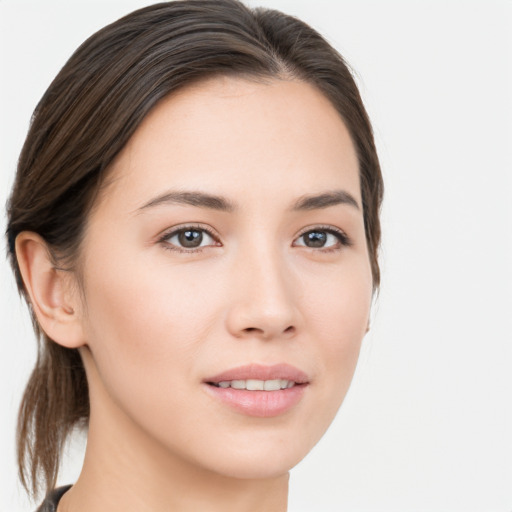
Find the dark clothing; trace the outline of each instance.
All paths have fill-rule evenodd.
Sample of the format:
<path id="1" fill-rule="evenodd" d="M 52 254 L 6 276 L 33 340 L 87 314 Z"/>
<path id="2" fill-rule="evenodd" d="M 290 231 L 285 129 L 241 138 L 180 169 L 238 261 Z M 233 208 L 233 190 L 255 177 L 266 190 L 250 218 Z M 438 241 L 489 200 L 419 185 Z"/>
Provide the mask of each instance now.
<path id="1" fill-rule="evenodd" d="M 56 512 L 58 503 L 65 492 L 70 489 L 71 485 L 68 485 L 55 489 L 47 495 L 45 499 L 41 505 L 36 512 Z"/>

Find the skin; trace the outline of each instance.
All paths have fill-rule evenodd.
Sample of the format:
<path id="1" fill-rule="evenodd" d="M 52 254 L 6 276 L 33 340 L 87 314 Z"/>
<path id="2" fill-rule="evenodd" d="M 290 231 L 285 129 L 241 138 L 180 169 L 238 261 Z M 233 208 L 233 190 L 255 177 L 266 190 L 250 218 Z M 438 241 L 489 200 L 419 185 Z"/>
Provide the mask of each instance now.
<path id="1" fill-rule="evenodd" d="M 114 163 L 104 188 L 90 216 L 78 263 L 79 276 L 55 270 L 45 255 L 44 241 L 28 231 L 17 238 L 17 249 L 24 278 L 41 326 L 57 343 L 81 349 L 90 387 L 91 413 L 85 462 L 81 476 L 60 502 L 59 511 L 221 511 L 286 511 L 289 470 L 307 454 L 331 423 L 348 389 L 367 327 L 372 294 L 372 280 L 363 222 L 357 158 L 347 128 L 328 100 L 311 85 L 292 80 L 252 81 L 233 77 L 212 79 L 187 88 L 160 103 L 144 121 Z M 204 379 L 231 368 L 252 363 L 267 364 L 288 363 L 304 371 L 310 380 L 299 403 L 286 413 L 270 418 L 256 418 L 232 409 L 205 392 Z M 236 206 L 230 211 L 166 202 L 143 207 L 170 190 L 195 191 L 222 196 Z M 294 212 L 290 206 L 306 195 L 315 195 L 340 190 L 351 195 L 358 206 L 345 203 Z M 215 237 L 204 236 L 200 251 L 180 248 L 178 236 L 161 237 L 167 232 L 190 225 L 211 230 Z M 312 230 L 326 236 L 324 247 L 309 247 L 303 233 Z M 346 246 L 324 229 L 340 229 L 351 242 Z"/>

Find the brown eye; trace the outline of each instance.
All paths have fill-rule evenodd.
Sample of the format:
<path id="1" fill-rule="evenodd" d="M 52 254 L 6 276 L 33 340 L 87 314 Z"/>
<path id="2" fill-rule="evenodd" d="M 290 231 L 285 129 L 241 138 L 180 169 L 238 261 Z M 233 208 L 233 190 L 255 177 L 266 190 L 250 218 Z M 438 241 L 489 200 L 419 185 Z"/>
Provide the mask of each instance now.
<path id="1" fill-rule="evenodd" d="M 318 248 L 319 247 L 324 247 L 326 243 L 328 238 L 328 234 L 324 231 L 310 231 L 301 236 L 304 240 L 306 246 Z"/>
<path id="2" fill-rule="evenodd" d="M 200 228 L 186 227 L 171 232 L 166 235 L 160 240 L 167 245 L 177 250 L 182 250 L 191 249 L 189 250 L 199 249 L 205 247 L 218 245 L 216 241 L 210 233 L 205 229 Z"/>
<path id="3" fill-rule="evenodd" d="M 195 248 L 200 246 L 203 239 L 203 235 L 201 231 L 197 230 L 185 230 L 179 232 L 177 236 L 179 242 L 182 247 L 191 248 Z"/>
<path id="4" fill-rule="evenodd" d="M 340 249 L 344 246 L 350 246 L 351 242 L 344 232 L 333 227 L 334 228 L 316 228 L 305 232 L 296 239 L 294 245 L 302 246 L 310 248 L 323 249 Z"/>

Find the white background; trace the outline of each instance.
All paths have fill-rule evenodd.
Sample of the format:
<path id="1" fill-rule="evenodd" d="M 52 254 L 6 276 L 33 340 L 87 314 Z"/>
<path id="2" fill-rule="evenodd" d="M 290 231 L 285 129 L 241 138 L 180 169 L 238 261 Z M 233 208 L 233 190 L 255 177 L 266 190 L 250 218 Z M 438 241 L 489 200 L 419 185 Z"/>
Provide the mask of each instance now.
<path id="1" fill-rule="evenodd" d="M 512 31 L 511 1 L 339 1 L 257 0 L 249 5 L 268 5 L 300 17 L 322 32 L 352 64 L 374 126 L 386 183 L 385 207 L 383 213 L 382 290 L 373 314 L 372 330 L 366 339 L 354 384 L 336 421 L 319 445 L 291 474 L 290 511 L 413 512 L 512 512 L 512 336 L 511 332 L 512 238 L 512 112 L 511 45 L 506 33 Z M 33 108 L 56 73 L 77 46 L 94 31 L 132 10 L 152 2 L 139 0 L 74 2 L 0 0 L 0 203 L 4 204 Z M 19 300 L 7 263 L 0 263 L 0 512 L 18 512 L 33 510 L 17 483 L 14 450 L 15 416 L 21 393 L 34 360 L 35 346 L 27 313 Z M 75 447 L 61 477 L 61 484 L 75 481 L 80 463 Z M 0 229 L 5 230 L 5 216 L 2 212 Z"/>

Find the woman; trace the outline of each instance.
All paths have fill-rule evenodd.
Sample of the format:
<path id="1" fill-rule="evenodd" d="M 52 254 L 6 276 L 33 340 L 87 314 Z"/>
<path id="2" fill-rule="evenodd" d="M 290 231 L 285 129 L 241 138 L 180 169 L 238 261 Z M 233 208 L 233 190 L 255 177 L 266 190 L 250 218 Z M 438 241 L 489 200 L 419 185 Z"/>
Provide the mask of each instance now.
<path id="1" fill-rule="evenodd" d="M 286 510 L 289 470 L 303 458 L 325 432 L 347 392 L 368 321 L 372 295 L 380 280 L 377 258 L 382 180 L 370 125 L 355 84 L 342 58 L 312 29 L 296 19 L 271 10 L 250 10 L 234 0 L 190 0 L 159 4 L 135 12 L 91 36 L 67 62 L 38 105 L 22 152 L 8 210 L 9 254 L 20 290 L 28 301 L 41 342 L 37 364 L 26 389 L 20 413 L 18 449 L 22 481 L 33 493 L 50 492 L 40 510 L 78 511 L 85 510 Z M 82 473 L 73 487 L 54 489 L 62 445 L 74 426 L 87 427 L 88 443 Z"/>

